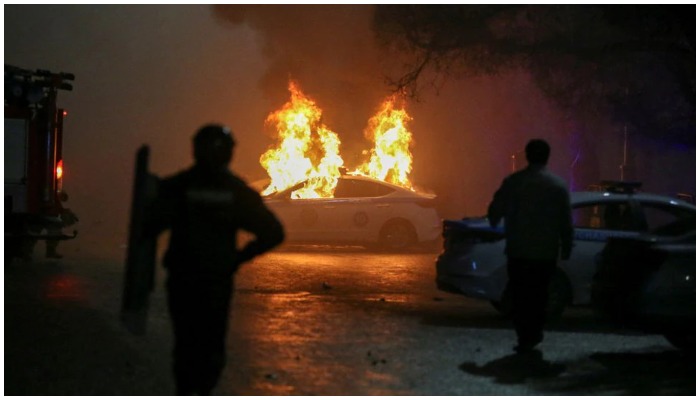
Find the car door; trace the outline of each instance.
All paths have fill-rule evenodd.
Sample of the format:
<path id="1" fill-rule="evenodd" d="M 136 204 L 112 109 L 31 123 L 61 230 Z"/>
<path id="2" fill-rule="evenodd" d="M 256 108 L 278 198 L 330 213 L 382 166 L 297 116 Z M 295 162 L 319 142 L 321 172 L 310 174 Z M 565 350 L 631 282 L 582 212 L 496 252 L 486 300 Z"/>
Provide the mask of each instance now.
<path id="1" fill-rule="evenodd" d="M 358 242 L 373 242 L 377 240 L 380 227 L 391 216 L 393 204 L 391 199 L 384 197 L 393 191 L 392 188 L 373 182 L 365 180 L 348 178 L 339 180 L 334 195 L 335 199 L 334 210 L 336 216 L 334 219 L 337 223 L 338 229 L 336 233 L 343 241 Z"/>
<path id="2" fill-rule="evenodd" d="M 282 223 L 284 227 L 288 242 L 311 242 L 322 241 L 329 229 L 329 222 L 325 215 L 324 208 L 326 199 L 319 199 L 315 198 L 307 199 L 298 199 L 292 197 L 292 193 L 304 185 L 302 183 L 279 193 L 270 198 L 266 198 L 265 202 Z"/>
<path id="3" fill-rule="evenodd" d="M 685 207 L 669 202 L 663 202 L 644 200 L 638 201 L 644 218 L 645 229 L 651 232 L 656 232 L 658 229 L 678 221 L 686 219 L 695 219 L 695 210 L 691 208 Z"/>
<path id="4" fill-rule="evenodd" d="M 574 205 L 572 211 L 575 232 L 574 237 L 574 246 L 570 260 L 558 263 L 568 277 L 571 285 L 574 304 L 590 304 L 590 290 L 598 256 L 609 237 L 627 237 L 639 235 L 643 228 L 641 218 L 631 202 L 624 200 L 613 200 Z"/>

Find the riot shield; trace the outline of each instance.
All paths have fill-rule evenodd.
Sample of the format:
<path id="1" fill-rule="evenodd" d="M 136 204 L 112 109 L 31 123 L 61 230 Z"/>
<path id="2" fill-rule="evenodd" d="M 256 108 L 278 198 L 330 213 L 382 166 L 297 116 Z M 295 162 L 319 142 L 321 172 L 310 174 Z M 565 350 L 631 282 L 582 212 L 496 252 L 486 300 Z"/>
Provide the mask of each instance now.
<path id="1" fill-rule="evenodd" d="M 157 194 L 158 178 L 148 172 L 149 150 L 148 146 L 144 145 L 138 150 L 136 158 L 127 251 L 121 314 L 121 321 L 128 331 L 137 335 L 145 334 L 148 312 L 149 298 L 155 284 L 156 246 L 157 236 L 146 231 L 146 220 L 149 207 L 153 202 Z"/>

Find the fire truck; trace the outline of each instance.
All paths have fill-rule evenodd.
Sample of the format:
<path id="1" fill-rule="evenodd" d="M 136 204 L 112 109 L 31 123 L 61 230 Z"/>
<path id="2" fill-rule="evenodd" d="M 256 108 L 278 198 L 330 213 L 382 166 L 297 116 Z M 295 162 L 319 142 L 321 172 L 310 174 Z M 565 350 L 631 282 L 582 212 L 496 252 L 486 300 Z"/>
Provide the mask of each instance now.
<path id="1" fill-rule="evenodd" d="M 5 64 L 4 150 L 5 252 L 6 265 L 15 257 L 29 251 L 38 240 L 64 240 L 74 238 L 76 234 L 70 235 L 62 233 L 61 204 L 64 164 L 62 151 L 63 123 L 68 113 L 57 106 L 57 95 L 60 90 L 72 90 L 73 73 L 56 73 L 45 70 L 28 70 Z"/>

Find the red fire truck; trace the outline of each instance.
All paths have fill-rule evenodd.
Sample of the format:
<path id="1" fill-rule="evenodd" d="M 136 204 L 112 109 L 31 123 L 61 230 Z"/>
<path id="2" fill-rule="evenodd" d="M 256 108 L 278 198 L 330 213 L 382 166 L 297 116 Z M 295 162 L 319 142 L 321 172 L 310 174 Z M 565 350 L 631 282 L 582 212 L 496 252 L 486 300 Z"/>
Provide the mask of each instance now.
<path id="1" fill-rule="evenodd" d="M 60 90 L 72 90 L 73 73 L 56 73 L 44 70 L 27 70 L 5 64 L 5 110 L 4 151 L 5 183 L 4 187 L 5 205 L 5 263 L 30 249 L 37 240 L 65 240 L 76 236 L 63 234 L 60 229 L 63 225 L 61 218 L 61 201 L 64 163 L 62 153 L 63 122 L 68 112 L 57 107 L 57 95 Z"/>

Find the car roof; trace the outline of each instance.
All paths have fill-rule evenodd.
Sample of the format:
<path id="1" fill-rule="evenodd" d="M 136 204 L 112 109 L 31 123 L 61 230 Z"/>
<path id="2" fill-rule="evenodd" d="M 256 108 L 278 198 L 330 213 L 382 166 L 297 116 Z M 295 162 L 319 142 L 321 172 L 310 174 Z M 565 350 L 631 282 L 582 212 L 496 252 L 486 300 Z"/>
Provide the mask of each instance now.
<path id="1" fill-rule="evenodd" d="M 435 194 L 426 193 L 415 191 L 384 181 L 374 178 L 362 175 L 344 174 L 337 179 L 342 180 L 352 181 L 351 180 L 357 181 L 361 181 L 370 182 L 388 187 L 395 191 L 406 195 L 418 197 L 422 197 L 427 199 L 431 199 L 435 197 Z M 277 191 L 269 194 L 263 197 L 269 197 L 273 196 L 278 193 L 288 190 L 288 188 L 281 191 Z M 303 180 L 295 185 L 306 182 L 308 180 Z"/>
<path id="2" fill-rule="evenodd" d="M 339 177 L 339 179 L 364 181 L 376 183 L 386 186 L 388 186 L 398 190 L 409 190 L 400 186 L 387 182 L 374 178 L 362 175 L 344 174 Z"/>
<path id="3" fill-rule="evenodd" d="M 411 190 L 407 188 L 390 183 L 385 181 L 363 175 L 343 174 L 338 179 L 363 181 L 370 182 L 378 184 L 389 187 L 394 190 L 403 193 L 421 197 L 432 198 L 436 196 L 433 194 L 425 193 Z"/>
<path id="4" fill-rule="evenodd" d="M 591 203 L 613 201 L 627 201 L 630 199 L 634 199 L 638 201 L 642 201 L 667 204 L 674 206 L 679 206 L 684 208 L 695 209 L 694 205 L 683 200 L 669 196 L 655 194 L 642 192 L 628 193 L 619 193 L 603 191 L 580 191 L 571 193 L 571 200 L 572 204 Z"/>

